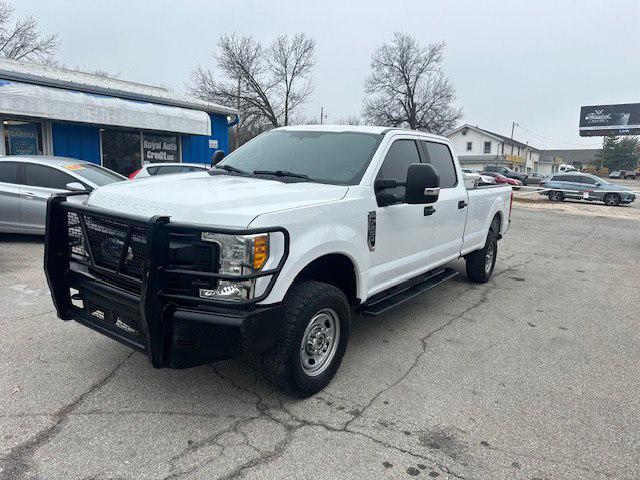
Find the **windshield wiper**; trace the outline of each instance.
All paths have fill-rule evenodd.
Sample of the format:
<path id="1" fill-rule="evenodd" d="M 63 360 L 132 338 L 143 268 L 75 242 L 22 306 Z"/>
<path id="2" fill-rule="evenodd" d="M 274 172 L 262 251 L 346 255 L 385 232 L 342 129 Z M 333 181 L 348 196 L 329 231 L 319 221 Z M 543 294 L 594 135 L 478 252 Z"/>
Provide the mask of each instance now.
<path id="1" fill-rule="evenodd" d="M 242 174 L 245 175 L 249 175 L 249 172 L 239 169 L 230 165 L 217 165 L 213 167 L 215 168 L 213 169 L 219 169 L 232 173 Z"/>
<path id="2" fill-rule="evenodd" d="M 271 175 L 279 177 L 283 177 L 298 178 L 313 182 L 319 182 L 319 180 L 312 179 L 307 175 L 288 171 L 284 170 L 256 170 L 252 172 L 255 175 Z"/>

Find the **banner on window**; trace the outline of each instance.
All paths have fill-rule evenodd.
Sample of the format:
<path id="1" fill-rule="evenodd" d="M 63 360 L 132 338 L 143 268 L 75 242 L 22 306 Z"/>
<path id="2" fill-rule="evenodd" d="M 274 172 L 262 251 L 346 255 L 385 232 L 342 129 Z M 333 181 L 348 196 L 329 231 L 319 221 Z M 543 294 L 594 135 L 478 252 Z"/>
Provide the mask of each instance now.
<path id="1" fill-rule="evenodd" d="M 5 125 L 8 130 L 9 148 L 9 155 L 38 155 L 38 131 L 36 123 L 15 124 Z"/>

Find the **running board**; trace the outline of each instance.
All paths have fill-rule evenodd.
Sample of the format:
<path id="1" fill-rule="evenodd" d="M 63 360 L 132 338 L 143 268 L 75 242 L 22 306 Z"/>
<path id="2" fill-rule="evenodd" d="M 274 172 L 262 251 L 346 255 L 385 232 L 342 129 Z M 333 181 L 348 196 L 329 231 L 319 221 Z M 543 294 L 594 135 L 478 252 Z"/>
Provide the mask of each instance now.
<path id="1" fill-rule="evenodd" d="M 355 310 L 359 314 L 369 316 L 377 316 L 401 304 L 406 302 L 456 276 L 458 272 L 451 268 L 435 269 L 388 290 L 375 295 Z"/>

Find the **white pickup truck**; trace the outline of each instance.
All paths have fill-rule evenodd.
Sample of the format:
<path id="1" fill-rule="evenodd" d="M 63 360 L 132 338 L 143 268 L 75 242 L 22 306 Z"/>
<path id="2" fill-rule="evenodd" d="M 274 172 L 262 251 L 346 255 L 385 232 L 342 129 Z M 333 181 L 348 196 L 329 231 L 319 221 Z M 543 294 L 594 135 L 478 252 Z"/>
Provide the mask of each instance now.
<path id="1" fill-rule="evenodd" d="M 457 273 L 445 264 L 465 256 L 469 281 L 487 282 L 495 265 L 498 241 L 508 228 L 511 208 L 510 186 L 465 187 L 464 176 L 448 139 L 415 131 L 377 127 L 327 126 L 284 127 L 265 133 L 228 155 L 209 171 L 153 177 L 134 182 L 123 182 L 95 189 L 84 202 L 70 202 L 68 197 L 82 192 L 53 196 L 48 203 L 45 269 L 59 318 L 74 320 L 146 354 L 155 368 L 184 368 L 234 357 L 247 350 L 260 352 L 263 369 L 270 380 L 293 393 L 306 397 L 324 388 L 336 373 L 347 347 L 352 313 L 375 316 L 436 286 Z"/>

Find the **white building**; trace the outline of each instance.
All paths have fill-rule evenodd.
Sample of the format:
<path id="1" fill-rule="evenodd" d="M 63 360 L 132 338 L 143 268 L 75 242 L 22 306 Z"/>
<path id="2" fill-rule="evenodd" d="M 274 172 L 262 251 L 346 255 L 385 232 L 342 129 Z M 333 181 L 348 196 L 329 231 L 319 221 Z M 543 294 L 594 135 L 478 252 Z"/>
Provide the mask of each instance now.
<path id="1" fill-rule="evenodd" d="M 465 168 L 481 170 L 487 165 L 503 165 L 520 172 L 536 172 L 543 168 L 540 159 L 541 150 L 529 145 L 509 138 L 499 134 L 482 129 L 476 126 L 465 124 L 450 132 L 447 136 L 453 144 L 461 165 Z"/>

